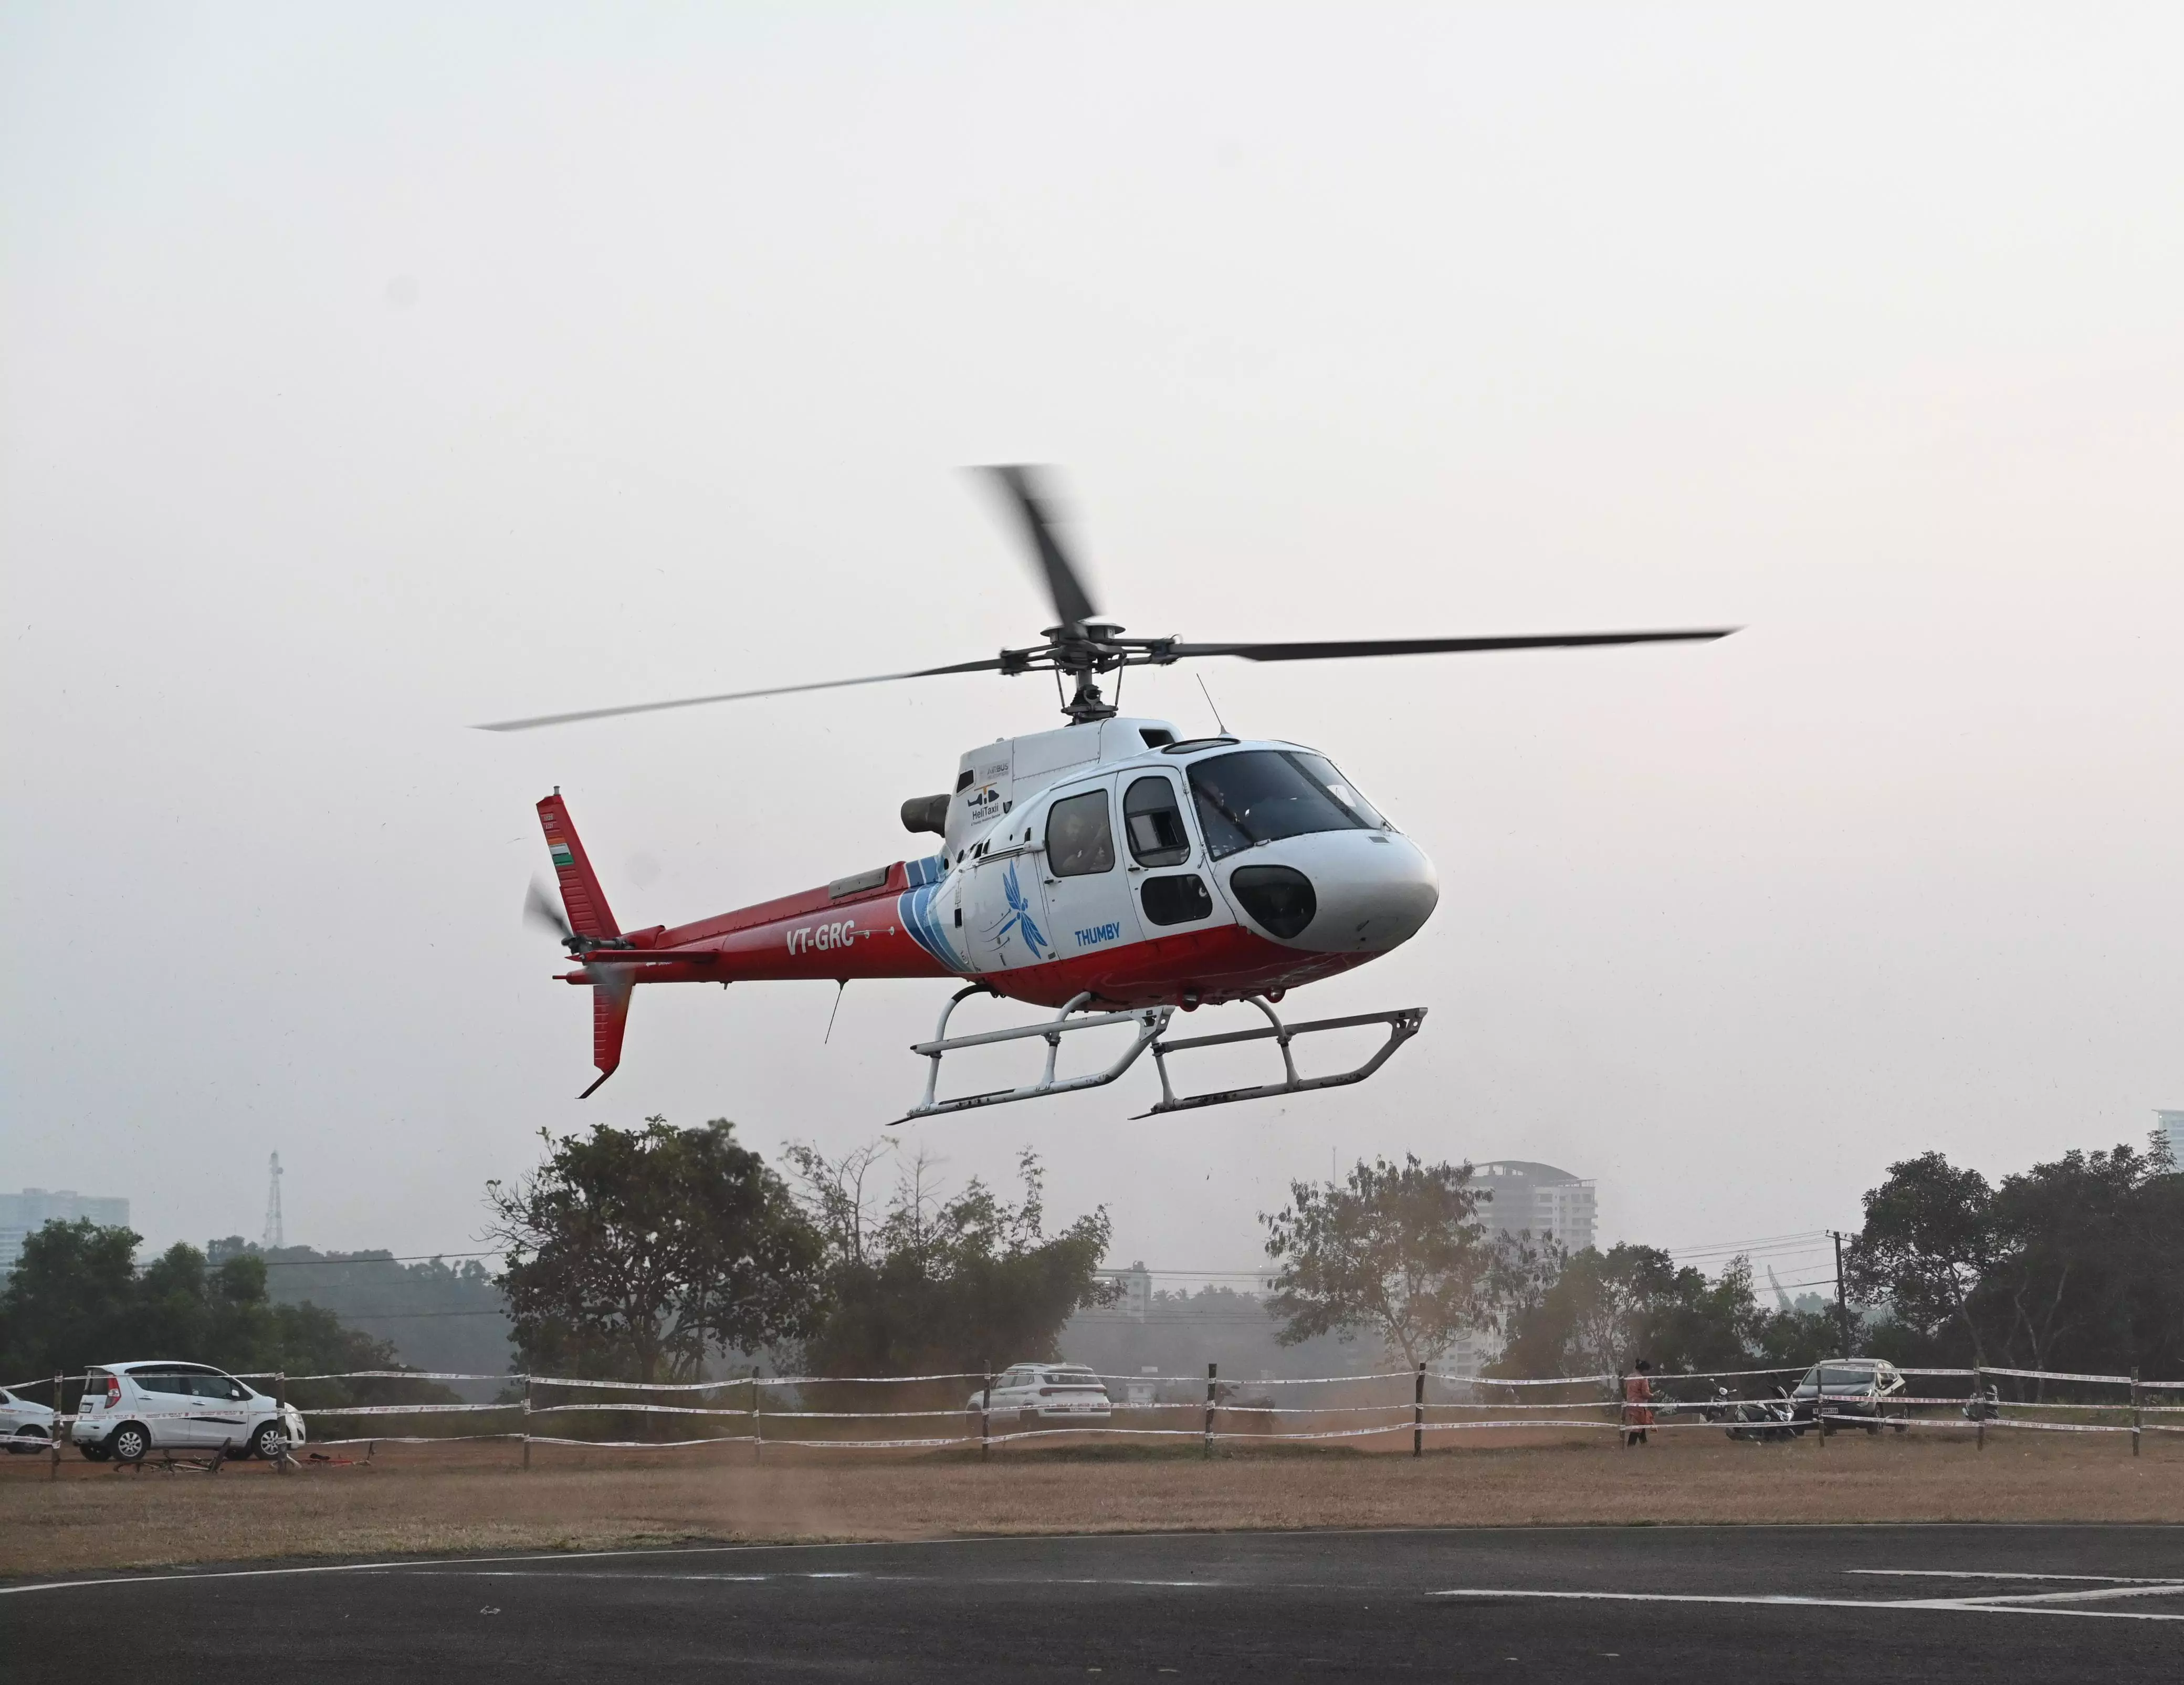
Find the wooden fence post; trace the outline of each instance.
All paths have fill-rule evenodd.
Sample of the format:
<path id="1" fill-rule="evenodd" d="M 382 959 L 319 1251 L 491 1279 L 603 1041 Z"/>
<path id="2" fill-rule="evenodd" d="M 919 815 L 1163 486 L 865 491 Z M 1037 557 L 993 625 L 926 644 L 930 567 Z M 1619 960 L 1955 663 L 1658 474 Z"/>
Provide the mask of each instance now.
<path id="1" fill-rule="evenodd" d="M 753 1395 L 752 1414 L 754 1431 L 754 1464 L 763 1464 L 763 1436 L 762 1389 L 759 1384 L 759 1378 L 755 1368 L 752 1380 Z"/>
<path id="2" fill-rule="evenodd" d="M 533 1385 L 531 1376 L 527 1373 L 525 1377 L 524 1392 L 521 1407 L 522 1414 L 521 1442 L 521 1467 L 526 1471 L 530 1469 L 532 1461 L 532 1438 L 530 1418 L 533 1409 L 532 1397 Z"/>
<path id="3" fill-rule="evenodd" d="M 49 1433 L 49 1481 L 57 1481 L 60 1462 L 60 1439 L 63 1427 L 64 1375 L 57 1373 L 53 1378 L 54 1400 L 54 1416 Z"/>
<path id="4" fill-rule="evenodd" d="M 1983 1368 L 1975 1368 L 1974 1373 L 1975 1383 L 1974 1406 L 1977 1421 L 1976 1448 L 1983 1452 L 1986 1442 L 1988 1407 Z"/>
<path id="5" fill-rule="evenodd" d="M 280 1437 L 281 1449 L 276 1459 L 276 1473 L 285 1475 L 289 1472 L 293 1460 L 287 1440 L 287 1406 L 285 1391 L 286 1381 L 285 1370 L 276 1374 L 276 1410 L 280 1424 Z"/>
<path id="6" fill-rule="evenodd" d="M 2131 1448 L 2134 1458 L 2140 1456 L 2142 1429 L 2142 1408 L 2139 1368 L 2134 1365 L 2131 1373 Z"/>
<path id="7" fill-rule="evenodd" d="M 1413 1410 L 1413 1458 L 1423 1458 L 1426 1364 L 1421 1360 L 1416 1366 Z"/>
<path id="8" fill-rule="evenodd" d="M 1214 1455 L 1217 1380 L 1217 1364 L 1208 1363 L 1203 1446 L 1203 1455 L 1209 1459 Z"/>
<path id="9" fill-rule="evenodd" d="M 989 1370 L 984 1375 L 980 1398 L 979 1424 L 981 1462 L 989 1461 L 991 1445 L 990 1422 L 990 1395 L 994 1377 Z"/>

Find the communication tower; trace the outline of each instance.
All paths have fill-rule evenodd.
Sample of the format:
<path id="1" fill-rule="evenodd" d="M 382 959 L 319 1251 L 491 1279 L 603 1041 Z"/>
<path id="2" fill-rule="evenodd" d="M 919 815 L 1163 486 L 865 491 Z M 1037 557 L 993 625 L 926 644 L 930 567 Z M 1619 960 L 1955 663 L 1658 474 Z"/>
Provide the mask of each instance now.
<path id="1" fill-rule="evenodd" d="M 269 1168 L 269 1189 L 261 1244 L 266 1250 L 285 1246 L 285 1235 L 281 1193 L 281 1167 L 278 1154 L 276 1151 L 270 1155 Z"/>

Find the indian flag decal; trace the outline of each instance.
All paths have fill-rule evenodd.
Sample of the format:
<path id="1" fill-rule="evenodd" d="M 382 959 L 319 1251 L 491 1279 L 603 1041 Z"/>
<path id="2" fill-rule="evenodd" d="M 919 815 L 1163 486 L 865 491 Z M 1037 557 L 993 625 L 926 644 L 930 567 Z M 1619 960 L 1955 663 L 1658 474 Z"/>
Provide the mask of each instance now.
<path id="1" fill-rule="evenodd" d="M 549 834 L 548 840 L 550 856 L 557 869 L 573 867 L 574 862 L 573 855 L 569 845 L 564 839 Z"/>

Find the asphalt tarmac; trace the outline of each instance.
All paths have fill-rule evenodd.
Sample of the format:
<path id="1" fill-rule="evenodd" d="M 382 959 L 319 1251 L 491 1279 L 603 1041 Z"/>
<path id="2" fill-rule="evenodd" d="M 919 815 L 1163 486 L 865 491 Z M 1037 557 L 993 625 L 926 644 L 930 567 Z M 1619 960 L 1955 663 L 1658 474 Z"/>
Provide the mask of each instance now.
<path id="1" fill-rule="evenodd" d="M 861 1546 L 727 1547 L 187 1571 L 0 1585 L 0 1652 L 9 1680 L 147 1679 L 237 1685 L 354 1681 L 746 1681 L 829 1677 L 1005 1685 L 1037 1680 L 1260 1682 L 1305 1677 L 1556 1680 L 1674 1676 L 1723 1680 L 2127 1682 L 2184 1679 L 2184 1527 L 1982 1526 L 1780 1528 L 1650 1527 L 1081 1537 Z"/>

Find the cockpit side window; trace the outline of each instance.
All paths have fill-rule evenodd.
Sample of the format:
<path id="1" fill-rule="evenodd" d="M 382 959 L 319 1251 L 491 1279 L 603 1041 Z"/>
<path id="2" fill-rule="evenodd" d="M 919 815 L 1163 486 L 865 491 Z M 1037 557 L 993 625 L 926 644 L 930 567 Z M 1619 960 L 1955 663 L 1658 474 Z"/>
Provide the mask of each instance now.
<path id="1" fill-rule="evenodd" d="M 1096 874 L 1112 870 L 1116 862 L 1107 790 L 1098 789 L 1056 801 L 1049 812 L 1045 847 L 1049 870 L 1056 877 Z"/>
<path id="2" fill-rule="evenodd" d="M 1387 823 L 1323 758 L 1304 751 L 1251 750 L 1191 762 L 1188 773 L 1209 854 L 1217 860 L 1259 843 L 1306 834 L 1350 829 L 1383 829 Z"/>
<path id="3" fill-rule="evenodd" d="M 1173 784 L 1162 775 L 1140 777 L 1129 784 L 1123 798 L 1123 827 L 1134 861 L 1143 867 L 1165 867 L 1182 864 L 1190 858 L 1192 847 Z"/>

